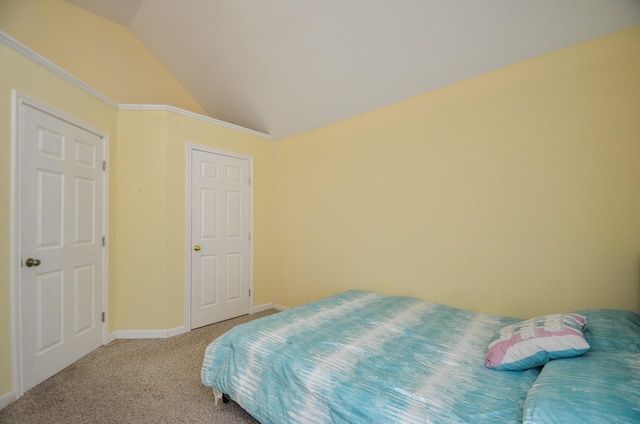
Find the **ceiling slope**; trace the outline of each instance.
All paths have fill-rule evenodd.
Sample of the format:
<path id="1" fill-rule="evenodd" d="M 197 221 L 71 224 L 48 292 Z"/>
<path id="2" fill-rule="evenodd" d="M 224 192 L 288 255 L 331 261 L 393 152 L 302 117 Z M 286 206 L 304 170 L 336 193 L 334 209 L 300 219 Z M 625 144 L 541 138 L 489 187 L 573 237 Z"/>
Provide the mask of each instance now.
<path id="1" fill-rule="evenodd" d="M 534 2 L 526 0 L 325 0 L 321 1 L 301 0 L 66 0 L 129 28 L 204 108 L 211 117 L 270 134 L 276 140 L 351 117 L 507 65 L 608 34 L 640 25 L 640 0 L 539 0 Z"/>

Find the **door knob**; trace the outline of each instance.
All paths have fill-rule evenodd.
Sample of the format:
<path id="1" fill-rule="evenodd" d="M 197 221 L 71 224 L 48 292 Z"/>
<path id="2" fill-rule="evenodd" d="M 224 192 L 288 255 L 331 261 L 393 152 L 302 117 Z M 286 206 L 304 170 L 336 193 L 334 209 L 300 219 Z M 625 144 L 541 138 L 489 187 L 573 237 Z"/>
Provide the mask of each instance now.
<path id="1" fill-rule="evenodd" d="M 202 248 L 198 245 L 195 245 L 194 248 L 195 251 L 200 251 L 201 249 Z"/>
<path id="2" fill-rule="evenodd" d="M 38 266 L 42 263 L 41 262 L 39 259 L 29 258 L 25 261 L 25 265 L 28 267 Z"/>

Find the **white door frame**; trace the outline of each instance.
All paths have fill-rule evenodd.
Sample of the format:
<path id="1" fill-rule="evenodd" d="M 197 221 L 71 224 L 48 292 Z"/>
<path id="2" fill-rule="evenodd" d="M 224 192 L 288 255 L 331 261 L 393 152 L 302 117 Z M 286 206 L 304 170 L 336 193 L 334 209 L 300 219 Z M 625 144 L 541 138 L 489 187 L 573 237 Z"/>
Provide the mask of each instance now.
<path id="1" fill-rule="evenodd" d="M 23 385 L 22 362 L 22 333 L 20 288 L 21 282 L 21 269 L 20 262 L 21 242 L 20 225 L 21 159 L 23 136 L 22 132 L 23 106 L 28 106 L 103 138 L 104 160 L 108 165 L 109 137 L 107 133 L 19 92 L 12 90 L 12 132 L 11 185 L 10 248 L 10 270 L 12 317 L 12 347 L 13 354 L 12 363 L 13 385 L 16 400 L 24 394 Z M 103 346 L 108 340 L 108 324 L 109 320 L 108 307 L 108 273 L 109 241 L 107 236 L 109 219 L 108 214 L 109 174 L 107 165 L 105 169 L 103 193 L 103 230 L 105 237 L 105 247 L 103 251 L 103 311 L 105 311 L 105 322 L 103 328 Z"/>
<path id="2" fill-rule="evenodd" d="M 254 284 L 253 265 L 254 261 L 253 248 L 253 223 L 254 219 L 253 202 L 254 185 L 253 172 L 253 157 L 250 156 L 191 143 L 186 143 L 186 230 L 185 261 L 185 293 L 184 297 L 185 323 L 185 331 L 191 331 L 191 260 L 192 238 L 191 232 L 192 202 L 192 184 L 191 175 L 192 153 L 195 150 L 246 160 L 249 162 L 249 176 L 251 183 L 250 185 L 248 206 L 249 214 L 249 233 L 252 235 L 249 241 L 249 256 L 248 283 L 250 292 L 249 299 L 249 314 L 253 314 L 254 310 L 253 300 L 254 288 Z"/>

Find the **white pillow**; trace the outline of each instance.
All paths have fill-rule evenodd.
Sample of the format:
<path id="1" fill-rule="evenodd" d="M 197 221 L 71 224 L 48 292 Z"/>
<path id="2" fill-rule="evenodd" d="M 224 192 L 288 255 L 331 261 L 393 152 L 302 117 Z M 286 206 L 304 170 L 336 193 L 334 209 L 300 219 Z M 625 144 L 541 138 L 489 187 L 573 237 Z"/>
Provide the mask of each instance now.
<path id="1" fill-rule="evenodd" d="M 586 325 L 586 317 L 572 313 L 570 314 L 556 314 L 537 317 L 504 327 L 493 338 L 489 345 L 485 360 L 486 367 L 501 370 L 522 370 L 541 366 L 553 359 L 579 356 L 591 349 L 584 337 L 583 332 Z"/>

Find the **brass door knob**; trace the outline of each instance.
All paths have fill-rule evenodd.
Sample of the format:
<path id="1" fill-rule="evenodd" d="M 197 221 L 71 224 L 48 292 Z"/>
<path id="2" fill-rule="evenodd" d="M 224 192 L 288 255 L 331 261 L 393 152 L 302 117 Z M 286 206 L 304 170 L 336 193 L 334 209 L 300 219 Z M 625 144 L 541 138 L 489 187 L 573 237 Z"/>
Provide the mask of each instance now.
<path id="1" fill-rule="evenodd" d="M 198 245 L 195 245 L 194 248 L 195 251 L 200 251 L 201 249 L 202 248 Z"/>
<path id="2" fill-rule="evenodd" d="M 39 259 L 29 258 L 25 261 L 25 265 L 28 267 L 38 266 L 42 263 L 41 262 Z"/>

